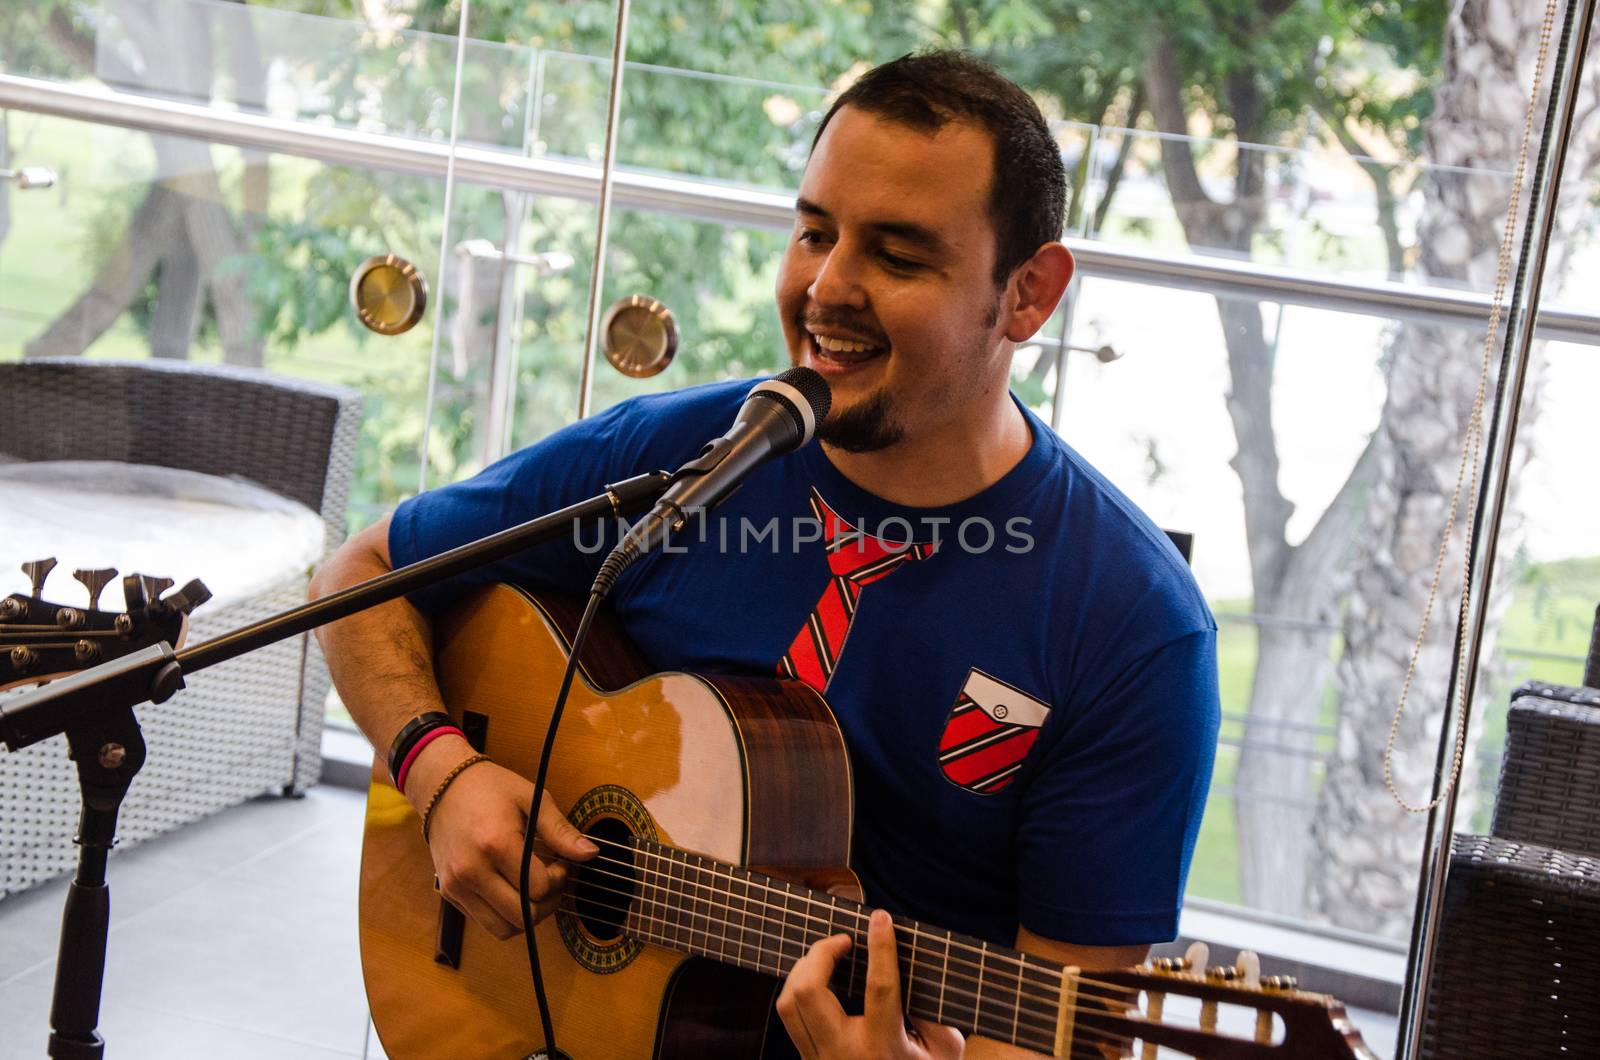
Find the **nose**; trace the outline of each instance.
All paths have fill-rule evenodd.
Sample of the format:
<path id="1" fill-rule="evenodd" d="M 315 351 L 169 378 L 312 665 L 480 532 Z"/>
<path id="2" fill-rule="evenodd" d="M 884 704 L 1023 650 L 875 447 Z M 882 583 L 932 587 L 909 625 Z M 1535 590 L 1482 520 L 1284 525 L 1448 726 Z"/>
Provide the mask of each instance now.
<path id="1" fill-rule="evenodd" d="M 841 243 L 834 245 L 820 265 L 808 289 L 809 297 L 820 306 L 842 306 L 857 309 L 865 309 L 867 301 L 865 291 L 859 281 L 856 255 Z"/>

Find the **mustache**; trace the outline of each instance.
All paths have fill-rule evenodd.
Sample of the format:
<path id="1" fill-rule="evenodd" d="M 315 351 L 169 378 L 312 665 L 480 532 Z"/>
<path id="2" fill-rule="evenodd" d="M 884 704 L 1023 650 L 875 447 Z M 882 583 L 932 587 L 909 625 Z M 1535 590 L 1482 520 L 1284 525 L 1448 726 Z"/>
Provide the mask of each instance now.
<path id="1" fill-rule="evenodd" d="M 867 324 L 859 319 L 832 313 L 806 313 L 800 317 L 802 327 L 806 330 L 834 330 L 848 332 L 873 345 L 888 345 L 888 340 L 877 327 Z"/>

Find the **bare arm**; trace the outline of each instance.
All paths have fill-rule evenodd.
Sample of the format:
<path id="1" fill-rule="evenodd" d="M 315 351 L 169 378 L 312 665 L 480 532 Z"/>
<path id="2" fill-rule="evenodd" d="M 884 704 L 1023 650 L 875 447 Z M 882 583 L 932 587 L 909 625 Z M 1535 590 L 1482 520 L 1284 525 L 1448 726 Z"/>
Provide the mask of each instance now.
<path id="1" fill-rule="evenodd" d="M 497 938 L 507 938 L 521 931 L 521 906 L 517 891 L 523 837 L 533 786 L 525 779 L 492 763 L 481 763 L 460 774 L 436 808 L 430 828 L 430 847 L 442 894 Z M 423 713 L 445 709 L 434 672 L 432 625 L 426 616 L 402 597 L 322 627 L 316 631 L 335 683 L 354 720 L 382 756 L 407 722 Z M 319 570 L 309 587 L 313 598 L 327 595 L 392 569 L 388 545 L 389 517 L 348 540 Z M 474 752 L 464 738 L 448 733 L 429 742 L 412 762 L 404 794 L 420 815 L 446 774 Z M 566 859 L 582 860 L 598 849 L 580 837 L 550 798 L 542 799 L 538 835 Z M 552 910 L 566 876 L 563 863 L 542 864 L 537 858 L 530 869 L 530 893 L 540 917 Z"/>
<path id="2" fill-rule="evenodd" d="M 385 753 L 403 725 L 423 712 L 444 709 L 433 670 L 431 624 L 419 610 L 402 597 L 327 625 L 316 631 L 340 696 L 355 722 L 380 754 Z M 351 538 L 321 567 L 310 584 L 310 596 L 321 597 L 392 570 L 388 546 L 389 516 Z M 472 752 L 463 739 L 448 735 L 426 746 L 413 767 L 410 799 L 420 812 L 438 777 Z"/>

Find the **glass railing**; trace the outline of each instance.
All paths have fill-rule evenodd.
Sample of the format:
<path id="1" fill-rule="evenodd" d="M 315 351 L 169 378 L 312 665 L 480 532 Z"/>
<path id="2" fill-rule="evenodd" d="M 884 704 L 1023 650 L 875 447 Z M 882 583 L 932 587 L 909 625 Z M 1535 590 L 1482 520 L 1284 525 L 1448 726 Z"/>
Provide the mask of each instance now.
<path id="1" fill-rule="evenodd" d="M 1375 162 L 1320 144 L 1290 150 L 1184 137 L 1201 189 L 1220 211 L 1247 211 L 1248 237 L 1206 238 L 1208 227 L 1176 209 L 1162 154 L 1174 141 L 1148 132 L 1058 123 L 1055 130 L 1076 185 L 1067 233 L 1089 245 L 1188 261 L 1213 257 L 1340 285 L 1343 310 L 1246 298 L 1226 281 L 1198 277 L 1190 287 L 1086 274 L 1061 313 L 1015 359 L 1014 389 L 1164 527 L 1195 533 L 1194 573 L 1218 616 L 1224 727 L 1210 803 L 1190 881 L 1192 895 L 1394 939 L 1410 924 L 1421 831 L 1371 840 L 1346 802 L 1363 769 L 1370 780 L 1389 720 L 1382 708 L 1350 698 L 1339 667 L 1361 602 L 1348 594 L 1349 557 L 1332 548 L 1309 589 L 1280 598 L 1257 580 L 1261 541 L 1247 538 L 1227 347 L 1218 298 L 1255 321 L 1272 380 L 1270 422 L 1282 497 L 1293 506 L 1277 545 L 1292 553 L 1323 523 L 1353 540 L 1371 529 L 1352 517 L 1346 482 L 1364 453 L 1388 395 L 1388 357 L 1405 328 L 1429 326 L 1466 361 L 1476 360 L 1482 325 L 1418 321 L 1360 304 L 1362 283 L 1425 287 L 1417 268 L 1422 188 L 1469 177 L 1482 201 L 1506 198 L 1508 174 Z M 497 452 L 535 440 L 574 417 L 595 220 L 591 201 L 538 188 L 532 170 L 482 168 L 454 189 L 431 433 L 424 439 L 431 335 L 379 339 L 353 328 L 344 297 L 350 269 L 366 255 L 391 250 L 440 269 L 442 180 L 191 140 L 183 158 L 210 157 L 197 174 L 227 202 L 238 246 L 205 275 L 244 291 L 248 329 L 201 314 L 173 332 L 163 260 L 130 233 L 153 197 L 181 215 L 202 193 L 141 131 L 12 110 L 3 114 L 11 158 L 58 169 L 55 189 L 10 192 L 0 236 L 0 360 L 37 352 L 144 358 L 176 334 L 193 360 L 239 360 L 237 337 L 267 369 L 353 384 L 367 396 L 352 522 L 360 526 L 416 488 L 423 451 L 434 483 L 469 475 Z M 825 96 L 823 89 L 641 66 L 628 68 L 620 160 L 627 171 L 680 178 L 681 211 L 622 202 L 614 215 L 603 301 L 638 291 L 664 300 L 678 317 L 682 341 L 674 367 L 647 381 L 597 369 L 595 408 L 634 394 L 767 371 L 785 359 L 771 295 L 786 213 L 780 200 L 755 222 L 729 187 L 793 193 Z M 1480 687 L 1462 827 L 1482 827 L 1503 738 L 1505 692 L 1525 676 L 1574 681 L 1600 587 L 1585 396 L 1600 388 L 1594 345 L 1549 343 L 1519 481 L 1525 533 L 1508 535 L 1500 583 L 1507 590 L 1488 679 Z M 111 73 L 130 45 L 108 35 L 137 9 L 103 3 L 93 72 L 114 88 L 273 117 L 305 126 L 431 142 L 447 136 L 455 40 L 406 30 L 202 0 L 183 3 L 216 26 L 223 49 L 251 40 L 264 72 L 258 92 L 215 97 L 149 78 L 120 81 Z M 599 164 L 608 58 L 469 40 L 460 142 L 507 158 Z M 1577 223 L 1561 254 L 1559 278 L 1576 293 L 1600 264 L 1587 228 Z M 517 256 L 563 252 L 573 264 L 552 274 L 506 267 L 466 246 L 475 239 Z M 6 71 L 67 83 L 91 72 L 65 63 Z M 1413 742 L 1408 776 L 1431 775 L 1434 745 Z M 1485 295 L 1491 285 L 1476 266 L 1461 280 L 1425 279 Z M 1257 176 L 1250 201 L 1240 201 L 1235 176 L 1242 167 Z"/>

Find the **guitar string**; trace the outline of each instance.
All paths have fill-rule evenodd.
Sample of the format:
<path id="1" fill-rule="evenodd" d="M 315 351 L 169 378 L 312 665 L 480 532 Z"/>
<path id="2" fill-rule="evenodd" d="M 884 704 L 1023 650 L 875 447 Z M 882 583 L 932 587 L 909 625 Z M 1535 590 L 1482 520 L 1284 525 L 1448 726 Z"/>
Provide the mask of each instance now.
<path id="1" fill-rule="evenodd" d="M 989 1023 L 998 1022 L 1005 1026 L 1026 1026 L 1029 1031 L 1054 1036 L 1056 1021 L 1021 1006 L 1020 1001 L 1026 1000 L 1049 1005 L 1058 1010 L 1117 1019 L 1138 1021 L 1144 1015 L 1134 1016 L 1098 1005 L 1062 1005 L 1059 988 L 1048 994 L 1031 994 L 1019 995 L 1002 987 L 996 992 L 995 1003 L 1003 1008 L 1014 1009 L 1018 1018 L 1013 1020 L 1000 1013 L 987 1014 L 980 1008 L 981 992 L 946 983 L 946 997 L 956 997 L 962 1009 L 971 1009 L 973 1026 L 982 1031 L 986 1017 Z M 711 924 L 732 927 L 732 922 L 705 914 L 688 913 L 689 917 L 704 920 L 708 927 L 704 929 L 693 927 L 692 923 L 680 924 L 645 912 L 637 906 L 632 907 L 612 905 L 592 899 L 584 899 L 587 904 L 628 917 L 630 913 L 638 919 L 665 925 L 676 937 L 668 936 L 664 930 L 660 939 L 644 939 L 673 948 L 684 945 L 693 945 L 692 937 L 686 944 L 682 933 L 711 936 Z M 763 942 L 756 946 L 758 956 L 755 962 L 763 972 L 768 947 L 763 940 L 774 939 L 777 943 L 772 947 L 775 963 L 799 957 L 789 951 L 793 947 L 802 956 L 807 948 L 805 943 L 792 941 L 781 934 L 762 931 L 757 934 Z M 857 945 L 847 960 L 852 980 L 865 948 Z M 577 897 L 569 893 L 563 896 L 565 911 L 581 917 L 576 907 Z M 1121 1040 L 1122 1036 L 1083 1025 L 1074 1033 L 1095 1033 Z M 1165 1022 L 1156 1026 L 1184 1027 L 1188 1029 L 1200 1029 L 1197 1024 Z M 913 978 L 917 964 L 928 963 L 937 968 L 939 961 L 911 960 Z M 934 1018 L 960 1016 L 959 1010 L 947 1013 L 941 1010 Z M 595 888 L 626 897 L 630 897 L 627 893 L 610 888 Z M 723 959 L 728 959 L 727 947 L 723 945 L 718 952 Z M 749 943 L 740 942 L 735 947 L 749 948 Z M 1118 1004 L 1113 999 L 1103 998 L 1106 1004 Z M 971 1002 L 959 1000 L 964 995 L 973 998 Z M 740 930 L 748 935 L 749 929 L 747 925 Z M 703 951 L 710 956 L 709 943 Z"/>
<path id="2" fill-rule="evenodd" d="M 1020 985 L 1046 988 L 1046 992 L 1030 991 L 1023 993 L 1030 1000 L 1041 1000 L 1054 1004 L 1058 1001 L 1060 973 L 1053 974 L 1044 966 L 1032 966 L 1012 960 L 1019 964 L 1021 971 L 1033 974 L 1025 978 L 1019 973 L 1016 977 Z M 953 949 L 947 957 L 936 947 L 924 948 L 917 947 L 918 953 L 929 953 L 928 960 L 917 960 L 918 964 L 963 966 L 967 969 L 982 969 L 982 964 L 960 956 Z M 730 917 L 737 912 L 747 924 L 751 911 L 748 906 L 742 910 L 730 904 L 688 896 L 687 901 L 703 903 L 709 908 L 727 912 Z M 706 885 L 678 878 L 657 868 L 642 870 L 657 879 L 663 878 L 673 885 L 684 884 L 717 893 Z M 1112 988 L 1129 996 L 1121 998 L 1092 992 L 1086 995 L 1115 1003 L 1129 1002 L 1135 999 L 1140 990 L 1111 984 Z M 831 920 L 796 910 L 789 910 L 814 923 L 827 923 L 831 933 L 838 931 L 848 932 L 849 924 L 835 925 Z M 870 914 L 840 908 L 836 910 L 855 919 L 858 927 Z M 714 922 L 732 927 L 732 920 L 717 919 L 686 909 L 685 914 L 692 917 L 701 915 L 709 923 Z M 632 878 L 626 873 L 601 870 L 595 874 L 626 881 Z M 586 868 L 603 860 L 610 864 L 627 865 L 627 863 L 609 858 L 597 858 L 580 864 L 580 868 Z M 763 929 L 761 933 L 763 938 L 777 937 L 785 944 L 791 944 L 781 931 L 770 932 Z M 622 897 L 630 897 L 629 892 L 615 888 L 599 888 Z M 942 937 L 913 929 L 912 933 L 942 941 Z M 758 908 L 753 912 L 760 926 L 766 919 Z M 1017 991 L 1001 985 L 999 991 L 1013 995 Z M 1091 989 L 1103 985 L 1091 980 L 1087 983 Z M 641 886 L 661 886 L 657 883 L 645 882 Z M 804 943 L 794 943 L 803 952 L 806 947 Z M 997 953 L 987 953 L 992 957 L 998 958 L 1005 955 Z M 634 891 L 633 897 L 650 900 Z M 626 910 L 608 906 L 616 912 L 626 912 Z M 964 972 L 968 977 L 977 979 L 969 973 Z M 687 925 L 682 926 L 687 930 L 693 930 Z"/>
<path id="3" fill-rule="evenodd" d="M 649 874 L 654 879 L 665 879 L 672 885 L 681 884 L 708 892 L 714 896 L 725 895 L 730 898 L 743 898 L 746 904 L 743 909 L 706 897 L 686 896 L 686 900 L 704 903 L 708 907 L 740 914 L 748 919 L 752 912 L 749 905 L 752 896 L 736 896 L 730 891 L 719 891 L 709 885 L 674 876 L 668 871 L 656 868 L 642 868 L 642 872 Z M 1030 986 L 1050 988 L 1047 996 L 1053 998 L 1060 976 L 1042 965 L 1033 966 L 1013 958 L 1011 962 L 1018 965 L 1019 971 L 1014 973 L 1020 981 Z M 970 951 L 976 948 L 950 939 L 949 963 L 971 969 L 981 969 L 985 964 L 963 956 L 957 948 L 963 946 Z M 848 930 L 849 924 L 835 924 L 828 918 L 796 909 L 785 909 L 785 913 L 797 915 L 814 924 L 826 924 L 832 930 Z M 869 913 L 839 907 L 813 899 L 806 899 L 810 902 L 853 918 L 859 930 Z M 900 924 L 901 929 L 922 938 L 935 940 L 941 945 L 946 941 L 943 936 Z M 626 868 L 636 868 L 625 862 L 612 858 L 596 859 L 578 864 L 581 869 L 602 860 Z M 806 897 L 789 893 L 751 880 L 753 888 L 763 888 L 798 899 Z M 758 904 L 772 905 L 769 899 L 753 896 L 759 907 L 753 911 L 759 922 L 765 918 Z M 600 874 L 627 881 L 631 877 L 625 872 L 602 871 Z M 1115 990 L 1131 995 L 1138 994 L 1135 989 L 1108 984 Z M 940 946 L 931 946 L 925 949 L 919 948 L 919 952 L 940 953 Z M 1003 954 L 985 951 L 987 957 L 1002 958 Z M 626 895 L 627 892 L 611 889 L 613 893 Z M 646 883 L 642 886 L 661 886 L 655 883 Z M 1091 987 L 1106 985 L 1090 982 Z M 682 864 L 669 859 L 668 864 Z M 690 910 L 685 910 L 690 915 L 699 915 Z"/>
<path id="4" fill-rule="evenodd" d="M 691 918 L 689 923 L 676 923 L 635 909 L 641 917 L 657 922 L 667 924 L 678 937 L 668 940 L 684 946 L 685 940 L 680 936 L 686 932 L 691 936 L 686 944 L 693 945 L 693 934 L 705 935 L 709 938 L 704 952 L 710 953 L 709 939 L 712 924 L 732 928 L 732 921 L 687 910 L 683 911 Z M 1016 1007 L 1024 999 L 1058 1008 L 1060 999 L 1058 978 L 1052 985 L 1052 989 L 1047 995 L 1034 992 L 1024 994 L 1013 988 L 998 987 L 994 1001 L 1009 1007 Z M 777 944 L 774 948 L 775 959 L 789 959 L 788 947 L 795 947 L 802 955 L 807 948 L 804 942 L 791 941 L 784 934 L 761 931 L 758 937 L 763 940 L 776 938 Z M 595 889 L 646 904 L 660 904 L 652 899 L 613 888 L 595 886 Z M 924 962 L 914 952 L 908 962 L 915 977 L 917 965 L 926 964 L 936 968 L 942 963 L 934 954 Z M 629 906 L 617 906 L 590 899 L 585 899 L 595 906 L 626 917 L 630 911 Z M 1102 1006 L 1079 1006 L 1076 1010 L 1119 1018 L 1127 1017 Z M 847 959 L 850 963 L 853 982 L 855 965 L 859 965 L 865 948 L 858 944 Z M 1197 1022 L 1191 1022 L 1189 1017 L 1184 1016 L 1181 1021 L 1170 1021 L 1161 1025 L 1199 1029 Z M 1082 995 L 1110 1006 L 1123 1003 L 1116 999 L 1090 994 Z M 765 959 L 766 948 L 764 941 L 758 945 L 759 963 Z M 705 921 L 708 926 L 703 929 L 694 926 L 693 921 L 696 917 Z M 955 988 L 977 997 L 979 992 L 959 987 Z M 742 933 L 749 934 L 750 929 L 747 920 L 741 927 Z M 722 957 L 728 957 L 726 945 L 718 949 Z M 736 942 L 735 946 L 748 948 L 750 943 Z M 973 1003 L 974 1018 L 978 1018 L 978 1007 Z M 603 875 L 620 876 L 613 873 L 603 873 Z M 579 899 L 569 894 L 574 902 Z M 1134 1010 L 1139 1011 L 1135 1003 Z"/>
<path id="5" fill-rule="evenodd" d="M 746 880 L 726 870 L 722 862 L 683 852 L 706 863 L 697 867 L 699 872 L 745 884 L 759 887 L 767 891 L 785 896 L 785 910 L 788 911 L 787 899 L 796 898 L 808 904 L 832 910 L 838 907 L 832 902 L 823 902 L 803 893 L 799 894 L 752 879 Z M 990 951 L 985 945 L 975 946 L 969 943 L 957 942 L 954 938 L 943 939 L 937 934 L 924 931 L 919 923 L 910 931 L 915 935 L 940 941 L 947 941 L 951 947 L 979 954 L 984 962 L 993 959 L 1019 966 L 1023 972 L 1041 973 L 1047 976 L 1051 975 L 1048 968 L 1028 964 L 1025 957 L 1014 957 L 1002 952 Z M 625 850 L 633 851 L 672 864 L 682 864 L 689 868 L 688 863 L 656 851 L 601 837 L 597 840 Z M 1129 995 L 1136 995 L 1138 990 L 1106 981 L 1082 977 L 1079 983 L 1109 991 Z M 714 893 L 724 893 L 734 898 L 732 890 L 720 892 L 709 885 L 698 882 L 694 885 Z M 819 921 L 825 918 L 811 914 L 802 914 Z M 858 913 L 854 914 L 859 918 L 870 914 Z M 615 863 L 627 865 L 619 861 Z"/>
<path id="6" fill-rule="evenodd" d="M 1036 991 L 1021 991 L 1022 981 L 1012 988 L 1001 986 L 997 988 L 995 998 L 996 1003 L 1022 1011 L 1020 1004 L 1024 999 L 1058 1008 L 1060 1003 L 1059 982 L 1058 978 L 1048 983 L 1042 983 L 1036 980 L 1027 981 L 1034 986 L 1047 985 L 1051 987 L 1050 993 L 1042 994 Z M 690 937 L 689 944 L 693 944 L 693 934 L 702 934 L 708 937 L 706 952 L 710 952 L 709 939 L 712 925 L 733 927 L 731 919 L 725 920 L 707 913 L 698 913 L 691 910 L 683 910 L 690 919 L 689 923 L 675 924 L 661 917 L 652 916 L 641 911 L 639 915 L 654 921 L 668 924 L 674 932 L 681 934 L 687 932 Z M 788 948 L 793 947 L 803 954 L 807 948 L 804 942 L 790 941 L 782 932 L 774 933 L 763 930 L 758 933 L 761 939 L 777 939 L 777 944 L 774 948 L 775 957 L 780 960 L 790 958 Z M 606 887 L 594 885 L 596 889 L 631 900 L 660 905 L 657 901 L 643 895 Z M 1118 1018 L 1129 1018 L 1102 1006 L 1079 1006 L 1074 1010 Z M 936 968 L 942 963 L 932 953 L 925 962 L 914 953 L 909 963 L 914 976 L 918 965 L 926 964 Z M 617 906 L 589 899 L 597 907 L 627 916 L 629 912 L 628 906 Z M 1082 996 L 1112 1005 L 1125 1003 L 1115 998 L 1105 997 L 1084 991 Z M 1182 1021 L 1168 1021 L 1161 1025 L 1200 1029 L 1196 1023 L 1191 1023 L 1186 1016 Z M 860 962 L 859 956 L 865 949 L 857 945 L 850 958 L 853 982 L 855 966 Z M 946 987 L 981 1000 L 981 992 L 957 986 L 953 988 Z M 621 879 L 628 879 L 623 874 L 604 871 L 597 874 Z M 694 927 L 693 918 L 699 918 L 705 921 L 707 928 Z M 967 1006 L 973 1009 L 975 1021 L 981 1016 L 977 1003 Z M 740 929 L 745 934 L 751 933 L 747 918 Z M 758 946 L 758 952 L 764 960 L 766 949 L 764 943 Z M 726 958 L 727 950 L 725 945 L 718 951 Z M 730 906 L 724 906 L 730 915 L 737 910 Z M 686 882 L 668 876 L 670 883 Z M 1137 1006 L 1132 999 L 1124 999 L 1137 1010 Z M 672 941 L 684 945 L 684 939 L 680 937 Z M 1133 995 L 1141 991 L 1126 988 Z M 990 1018 L 1004 1020 L 1004 1016 L 995 1016 Z M 736 943 L 737 946 L 748 946 L 748 943 Z M 618 863 L 610 859 L 604 859 L 612 863 Z M 713 903 L 705 903 L 714 909 Z M 660 886 L 653 883 L 645 886 Z M 758 927 L 761 922 L 758 913 Z M 593 861 L 583 864 L 593 865 Z"/>
<path id="7" fill-rule="evenodd" d="M 985 1013 L 969 1003 L 960 1007 L 971 1010 L 971 1019 L 961 1019 L 964 1013 L 935 1007 L 932 995 L 909 995 L 905 1007 L 908 1014 L 947 1025 L 954 1021 L 970 1023 L 973 1034 L 1019 1045 L 1048 1048 L 1053 1044 L 1059 1027 L 1055 1019 L 1030 1013 L 1026 1022 L 1019 1017 L 1027 1010 L 1016 1009 L 1017 1019 L 998 1013 Z M 1097 1040 L 1118 1050 L 1116 1056 L 1126 1055 L 1122 1050 L 1132 1042 L 1144 1041 L 1137 1027 L 1179 1027 L 1176 1023 L 1151 1024 L 1139 1014 L 1120 1013 L 1097 1006 L 1060 1005 L 1058 999 L 1052 997 L 1049 1002 L 1061 1012 L 1079 1013 L 1127 1022 L 1134 1025 L 1130 1030 L 1120 1033 L 1073 1022 L 1074 1056 L 1079 1048 L 1092 1050 L 1088 1055 L 1099 1058 L 1105 1055 L 1092 1043 Z M 642 941 L 654 943 L 682 953 L 682 942 L 666 936 L 652 937 L 646 930 L 628 931 Z M 563 904 L 563 911 L 579 916 L 576 908 Z M 640 915 L 637 919 L 661 922 L 660 918 Z M 757 961 L 756 971 L 767 972 L 767 968 Z M 737 964 L 724 953 L 721 959 Z M 834 978 L 838 977 L 842 969 L 835 969 Z"/>
<path id="8" fill-rule="evenodd" d="M 926 1017 L 936 1022 L 962 1017 L 964 1010 L 970 1010 L 973 1033 L 1003 1041 L 1008 1040 L 1003 1036 L 1004 1028 L 1011 1028 L 1013 1044 L 1022 1044 L 1023 1036 L 1016 1033 L 1019 1028 L 1029 1035 L 1053 1042 L 1057 1027 L 1055 1020 L 1021 1008 L 1017 1009 L 1019 1017 L 1026 1016 L 1026 1020 L 1013 1020 L 1006 1015 L 985 1013 L 969 1002 L 961 1005 L 957 1011 L 935 1010 L 931 996 L 917 997 L 908 994 L 906 1010 L 912 1014 Z M 1130 1041 L 1140 1040 L 1136 1031 L 1120 1034 L 1086 1025 L 1075 1025 L 1073 1032 L 1075 1039 L 1097 1037 L 1109 1045 L 1121 1046 Z M 1079 1005 L 1061 1005 L 1058 994 L 1044 1000 L 1061 1011 L 1139 1022 L 1141 1018 L 1095 1006 Z M 682 952 L 683 939 L 670 937 L 664 930 L 657 938 L 639 931 L 640 940 Z M 662 918 L 649 915 L 635 908 L 631 912 L 636 919 L 665 925 L 670 928 L 676 926 Z M 563 899 L 562 911 L 581 917 L 575 906 L 577 899 L 568 894 Z M 616 912 L 628 913 L 628 910 L 591 900 L 587 904 Z M 768 972 L 763 962 L 767 947 L 758 947 L 761 958 L 755 961 L 757 971 Z M 779 948 L 797 945 L 777 936 Z M 709 917 L 701 917 L 709 923 L 726 923 Z M 727 953 L 722 952 L 722 959 L 737 964 Z M 859 964 L 855 957 L 859 947 L 852 954 L 851 962 Z M 1177 1024 L 1163 1023 L 1148 1026 L 1178 1026 Z M 834 978 L 844 969 L 835 967 Z M 990 1024 L 999 1024 L 1001 1029 L 995 1031 Z"/>

